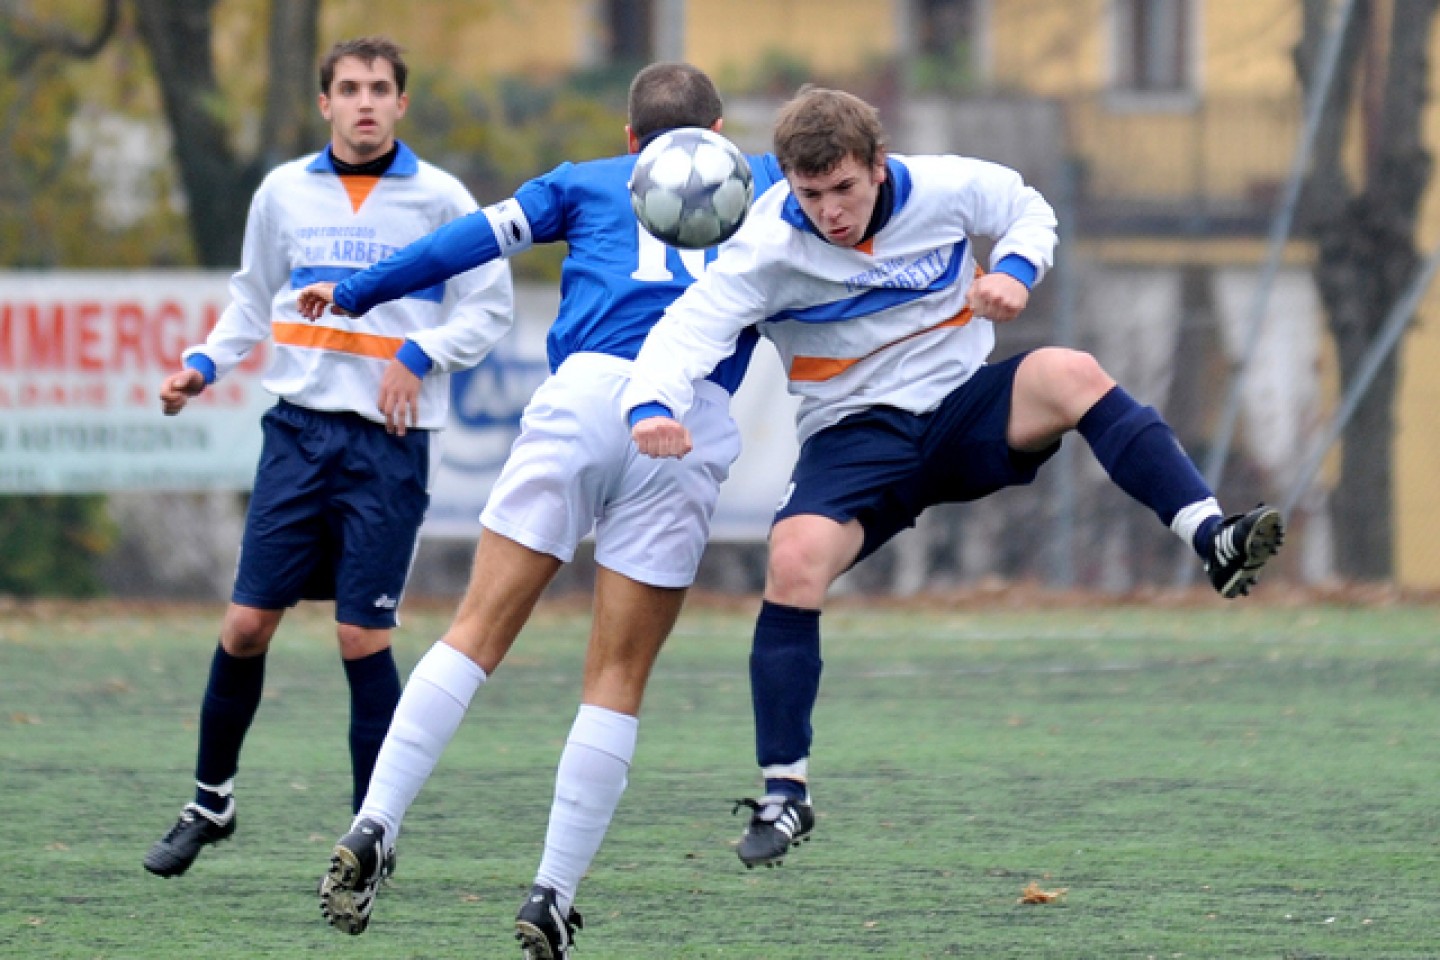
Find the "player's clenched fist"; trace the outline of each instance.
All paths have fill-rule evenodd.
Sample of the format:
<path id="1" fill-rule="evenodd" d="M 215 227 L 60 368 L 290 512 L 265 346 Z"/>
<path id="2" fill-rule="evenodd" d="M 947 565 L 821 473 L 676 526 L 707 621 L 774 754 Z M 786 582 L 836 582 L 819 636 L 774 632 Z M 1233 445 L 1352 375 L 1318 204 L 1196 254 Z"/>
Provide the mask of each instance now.
<path id="1" fill-rule="evenodd" d="M 969 304 L 976 315 L 998 322 L 1007 322 L 1015 319 L 1023 310 L 1028 303 L 1029 291 L 1025 285 L 1013 277 L 1003 273 L 993 272 L 978 278 L 972 283 L 967 295 Z"/>
<path id="2" fill-rule="evenodd" d="M 681 423 L 668 417 L 657 416 L 643 419 L 632 428 L 632 438 L 640 452 L 648 456 L 659 458 L 669 457 L 680 458 L 690 452 L 693 447 L 690 433 Z"/>
<path id="3" fill-rule="evenodd" d="M 205 389 L 205 382 L 203 374 L 198 369 L 189 368 L 168 377 L 163 383 L 159 394 L 164 415 L 176 415 L 185 407 L 189 398 L 197 395 Z"/>

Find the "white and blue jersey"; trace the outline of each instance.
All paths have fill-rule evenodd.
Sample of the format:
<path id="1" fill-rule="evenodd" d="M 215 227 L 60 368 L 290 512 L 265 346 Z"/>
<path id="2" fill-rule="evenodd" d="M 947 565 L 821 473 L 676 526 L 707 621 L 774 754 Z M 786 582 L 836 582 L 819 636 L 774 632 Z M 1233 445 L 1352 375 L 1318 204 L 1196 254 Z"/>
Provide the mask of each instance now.
<path id="1" fill-rule="evenodd" d="M 971 236 L 994 238 L 989 264 L 1031 286 L 1049 268 L 1056 239 L 1056 220 L 1050 205 L 1013 170 L 970 157 L 891 155 L 887 164 L 894 209 L 871 238 L 851 248 L 833 245 L 812 230 L 792 192 L 783 184 L 757 200 L 743 226 L 703 277 L 669 307 L 637 358 L 624 403 L 627 412 L 654 403 L 680 416 L 689 406 L 692 383 L 732 352 L 740 333 L 754 326 L 776 346 L 789 377 L 790 391 L 801 398 L 797 427 L 800 441 L 856 412 L 884 405 L 917 414 L 929 412 L 984 364 L 995 342 L 990 320 L 972 316 L 966 298 L 977 269 Z"/>
<path id="2" fill-rule="evenodd" d="M 335 287 L 334 302 L 356 315 L 499 257 L 511 257 L 538 243 L 567 242 L 569 250 L 562 267 L 560 309 L 547 338 L 548 363 L 552 374 L 571 355 L 594 352 L 632 361 L 663 310 L 704 271 L 704 265 L 715 258 L 715 250 L 683 251 L 667 246 L 646 232 L 634 216 L 627 188 L 637 155 L 627 155 L 563 165 L 522 185 L 513 197 L 456 220 Z M 731 354 L 717 363 L 708 378 L 733 393 L 743 377 L 756 339 L 754 331 L 742 332 Z M 783 177 L 773 155 L 749 157 L 757 197 Z"/>

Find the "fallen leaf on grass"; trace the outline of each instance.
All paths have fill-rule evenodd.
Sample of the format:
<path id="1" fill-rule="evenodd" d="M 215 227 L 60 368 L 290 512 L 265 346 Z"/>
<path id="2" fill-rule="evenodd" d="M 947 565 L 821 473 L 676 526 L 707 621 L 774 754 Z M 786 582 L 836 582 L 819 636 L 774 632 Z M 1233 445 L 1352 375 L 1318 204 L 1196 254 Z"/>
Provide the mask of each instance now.
<path id="1" fill-rule="evenodd" d="M 1021 904 L 1043 904 L 1052 902 L 1061 898 L 1068 892 L 1068 888 L 1061 888 L 1057 890 L 1049 891 L 1042 889 L 1037 882 L 1031 881 L 1022 891 L 1021 896 L 1017 902 Z"/>

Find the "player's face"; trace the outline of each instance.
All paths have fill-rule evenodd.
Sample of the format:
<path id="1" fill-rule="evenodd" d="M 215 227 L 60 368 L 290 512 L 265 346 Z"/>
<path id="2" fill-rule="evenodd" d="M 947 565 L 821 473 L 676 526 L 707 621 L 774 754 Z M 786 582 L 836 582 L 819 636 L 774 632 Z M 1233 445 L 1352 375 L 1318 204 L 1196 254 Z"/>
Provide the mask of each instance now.
<path id="1" fill-rule="evenodd" d="M 378 57 L 368 64 L 358 57 L 345 57 L 337 61 L 328 96 L 322 92 L 319 98 L 320 110 L 332 128 L 332 151 L 337 158 L 348 163 L 362 163 L 382 155 L 392 149 L 397 121 L 404 115 L 408 101 L 407 96 L 399 92 L 392 65 L 388 60 Z"/>
<path id="2" fill-rule="evenodd" d="M 792 190 L 806 215 L 828 241 L 838 246 L 853 247 L 860 242 L 870 221 L 886 171 L 884 156 L 879 154 L 871 166 L 852 156 L 848 156 L 828 172 L 813 176 L 792 172 L 786 174 Z"/>

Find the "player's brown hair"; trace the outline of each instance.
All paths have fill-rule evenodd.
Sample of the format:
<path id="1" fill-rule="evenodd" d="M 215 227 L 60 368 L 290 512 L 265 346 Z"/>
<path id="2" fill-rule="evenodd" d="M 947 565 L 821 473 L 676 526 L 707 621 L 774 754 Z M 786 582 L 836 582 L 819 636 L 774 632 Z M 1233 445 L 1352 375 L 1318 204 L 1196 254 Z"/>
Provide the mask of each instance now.
<path id="1" fill-rule="evenodd" d="M 867 167 L 872 166 L 885 146 L 885 133 L 876 109 L 860 98 L 846 92 L 806 84 L 780 109 L 774 128 L 774 150 L 783 171 L 814 177 L 830 172 L 848 157 L 853 157 Z"/>
<path id="2" fill-rule="evenodd" d="M 629 88 L 627 111 L 631 132 L 642 141 L 655 133 L 680 127 L 696 127 L 709 128 L 723 116 L 723 103 L 712 81 L 704 72 L 689 64 L 676 62 L 660 62 L 649 65 L 636 74 Z"/>
<path id="3" fill-rule="evenodd" d="M 322 60 L 319 69 L 320 91 L 328 96 L 338 61 L 346 57 L 354 57 L 369 65 L 379 58 L 391 63 L 398 93 L 405 93 L 408 69 L 402 55 L 402 48 L 388 38 L 381 36 L 368 36 L 337 42 Z"/>

